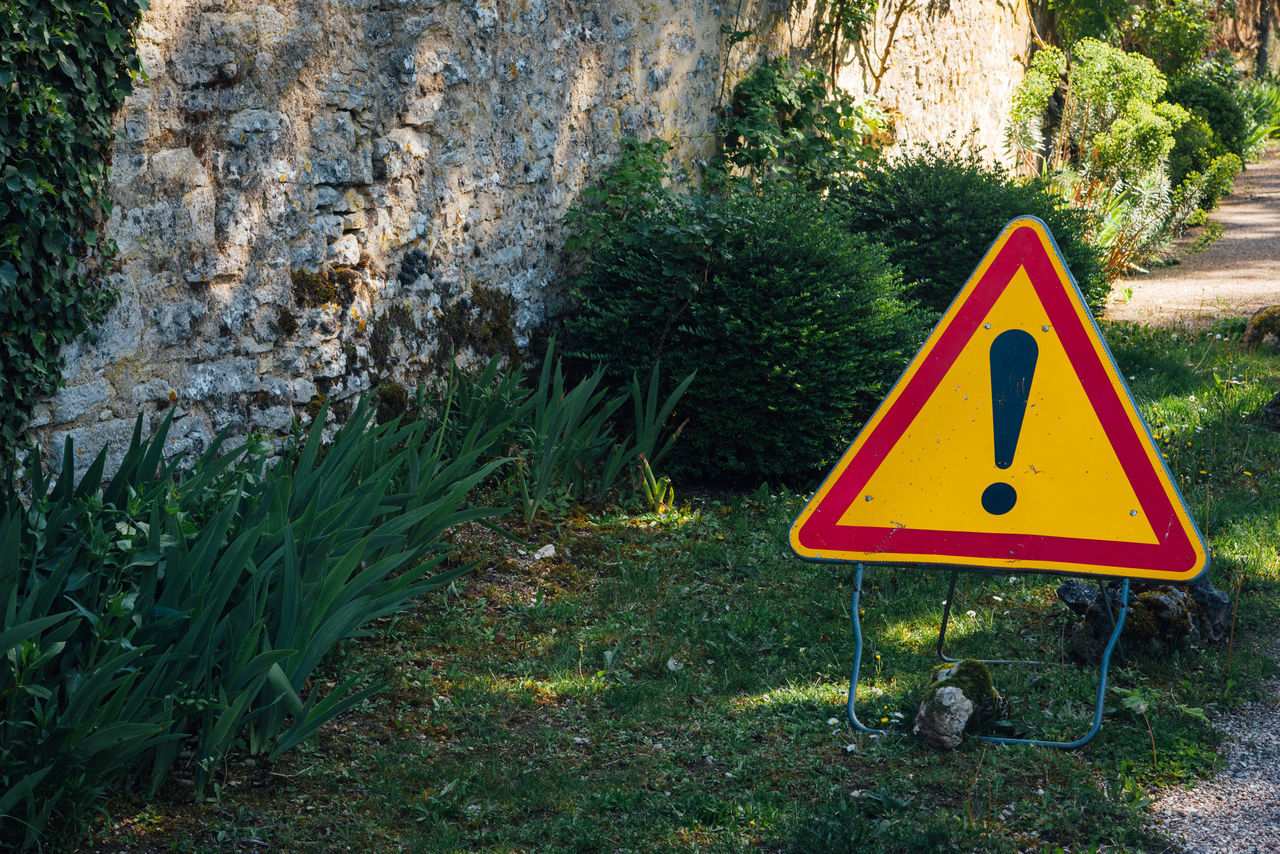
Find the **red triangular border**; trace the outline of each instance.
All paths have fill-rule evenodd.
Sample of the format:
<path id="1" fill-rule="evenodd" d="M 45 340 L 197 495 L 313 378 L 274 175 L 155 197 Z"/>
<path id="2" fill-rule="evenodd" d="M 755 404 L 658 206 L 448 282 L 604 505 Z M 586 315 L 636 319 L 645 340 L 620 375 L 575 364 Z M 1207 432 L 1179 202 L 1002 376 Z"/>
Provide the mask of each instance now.
<path id="1" fill-rule="evenodd" d="M 915 370 L 899 380 L 900 391 L 884 411 L 868 422 L 871 433 L 857 437 L 852 458 L 846 457 L 827 478 L 834 481 L 819 503 L 802 514 L 791 537 L 803 556 L 819 559 L 842 559 L 842 553 L 857 553 L 865 562 L 894 562 L 894 556 L 911 556 L 910 562 L 991 566 L 1005 563 L 1020 570 L 1079 571 L 1123 577 L 1136 573 L 1143 577 L 1194 576 L 1203 570 L 1205 550 L 1187 512 L 1180 515 L 1174 501 L 1181 502 L 1167 473 L 1158 472 L 1147 451 L 1151 438 L 1135 429 L 1128 412 L 1133 405 L 1115 369 L 1103 361 L 1093 343 L 1098 334 L 1087 316 L 1077 289 L 1071 281 L 1063 281 L 1054 262 L 1047 229 L 1037 220 L 1011 222 L 1012 229 L 976 286 L 939 323 L 943 327 L 926 354 L 917 357 Z M 1030 534 L 1026 535 L 842 525 L 837 524 L 943 379 L 1019 269 L 1024 268 L 1159 541 L 1151 544 Z"/>

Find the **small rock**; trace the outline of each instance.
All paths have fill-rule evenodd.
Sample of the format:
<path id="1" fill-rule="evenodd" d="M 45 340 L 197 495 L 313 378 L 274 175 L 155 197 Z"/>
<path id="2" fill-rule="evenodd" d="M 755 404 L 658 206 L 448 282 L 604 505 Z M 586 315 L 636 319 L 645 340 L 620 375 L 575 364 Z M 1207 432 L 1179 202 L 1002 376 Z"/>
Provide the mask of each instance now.
<path id="1" fill-rule="evenodd" d="M 534 561 L 538 561 L 550 558 L 555 556 L 555 548 L 553 544 L 547 544 L 536 551 L 532 557 Z"/>
<path id="2" fill-rule="evenodd" d="M 1252 315 L 1246 327 L 1243 338 L 1245 345 L 1255 349 L 1261 346 L 1274 351 L 1280 348 L 1280 306 L 1273 305 L 1261 308 Z"/>
<path id="3" fill-rule="evenodd" d="M 994 688 L 988 667 L 980 661 L 964 660 L 953 664 L 940 666 L 934 670 L 929 686 L 918 710 L 914 723 L 916 732 L 934 748 L 942 750 L 953 749 L 959 745 L 967 728 L 980 725 L 1007 713 L 1008 703 Z"/>
<path id="4" fill-rule="evenodd" d="M 935 749 L 945 750 L 957 748 L 963 739 L 963 734 L 973 713 L 974 706 L 958 686 L 940 686 L 932 691 L 921 705 L 915 719 L 915 727 L 919 735 Z"/>
<path id="5" fill-rule="evenodd" d="M 1060 586 L 1057 591 L 1058 598 L 1079 616 L 1083 617 L 1098 594 L 1095 586 L 1078 579 L 1069 579 Z"/>

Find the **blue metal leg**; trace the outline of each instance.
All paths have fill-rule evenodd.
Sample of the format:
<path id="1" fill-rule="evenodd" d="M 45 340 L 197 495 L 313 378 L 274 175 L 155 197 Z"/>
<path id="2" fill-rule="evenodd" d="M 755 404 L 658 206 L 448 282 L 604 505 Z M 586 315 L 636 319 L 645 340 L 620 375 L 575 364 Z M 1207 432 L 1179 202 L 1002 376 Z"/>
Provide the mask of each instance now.
<path id="1" fill-rule="evenodd" d="M 937 653 L 940 660 L 950 663 L 956 663 L 963 659 L 948 656 L 945 651 L 945 637 L 951 608 L 955 593 L 956 581 L 960 570 L 954 569 L 951 575 L 947 597 L 944 603 L 944 607 L 937 645 Z M 1018 664 L 1025 665 L 1046 666 L 1052 663 L 1032 660 L 1017 660 L 977 659 L 986 665 L 1001 664 Z"/>
<path id="2" fill-rule="evenodd" d="M 1103 654 L 1100 664 L 1099 684 L 1092 726 L 1086 735 L 1076 741 L 1068 742 L 1059 742 L 1030 739 L 1020 739 L 991 736 L 975 736 L 980 739 L 989 742 L 1011 744 L 1025 744 L 1073 749 L 1085 745 L 1095 737 L 1101 726 L 1110 659 L 1120 637 L 1126 617 L 1130 584 L 1130 580 L 1126 578 L 1123 582 L 1120 594 L 1120 612 L 1115 621 L 1113 632 Z"/>
<path id="3" fill-rule="evenodd" d="M 1113 621 L 1113 631 L 1100 662 L 1099 684 L 1092 726 L 1085 736 L 1075 741 L 1066 742 L 978 735 L 974 737 L 989 742 L 1007 744 L 1022 744 L 1069 749 L 1081 747 L 1091 741 L 1100 731 L 1111 656 L 1117 645 L 1124 626 L 1129 598 L 1130 580 L 1125 578 L 1120 593 L 1120 613 Z M 863 647 L 859 608 L 864 566 L 860 562 L 857 566 L 851 603 L 851 616 L 855 640 L 855 655 L 851 675 L 847 708 L 850 721 L 857 730 L 874 734 L 903 734 L 899 731 L 873 728 L 865 725 L 858 720 L 855 708 Z M 954 591 L 956 574 L 953 574 L 938 645 L 939 655 L 948 661 L 956 661 L 942 655 L 946 618 Z M 1046 664 L 1041 662 L 1010 660 L 984 660 L 989 664 Z"/>
<path id="4" fill-rule="evenodd" d="M 851 614 L 855 640 L 855 653 L 851 676 L 848 702 L 847 707 L 849 719 L 855 728 L 864 732 L 876 734 L 889 734 L 891 730 L 877 729 L 866 726 L 858 720 L 855 708 L 863 646 L 863 642 L 860 621 L 859 607 L 864 567 L 859 562 L 856 572 L 852 597 Z"/>

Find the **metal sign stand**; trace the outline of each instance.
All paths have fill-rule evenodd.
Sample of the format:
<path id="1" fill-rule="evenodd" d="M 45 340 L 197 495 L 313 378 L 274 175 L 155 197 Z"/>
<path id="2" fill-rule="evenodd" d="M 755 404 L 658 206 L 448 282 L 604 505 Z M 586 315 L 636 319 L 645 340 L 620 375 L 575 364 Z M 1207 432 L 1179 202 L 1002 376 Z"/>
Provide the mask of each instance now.
<path id="1" fill-rule="evenodd" d="M 1110 660 L 1123 628 L 1129 600 L 1130 578 L 1124 578 L 1120 593 L 1120 612 L 1118 616 L 1112 615 L 1113 631 L 1101 658 L 1098 690 L 1093 723 L 1088 733 L 1078 740 L 1067 742 L 979 735 L 974 737 L 989 742 L 1007 744 L 1022 744 L 1069 749 L 1081 747 L 1093 739 L 1100 729 Z M 851 615 L 855 639 L 855 657 L 851 675 L 849 696 L 847 708 L 850 721 L 860 731 L 875 734 L 893 734 L 899 731 L 868 727 L 858 720 L 855 708 L 863 646 L 859 609 L 864 567 L 860 561 L 857 566 L 851 605 Z M 939 656 L 943 661 L 954 662 L 960 660 L 946 656 L 944 651 L 945 633 L 959 569 L 953 569 L 937 646 Z M 983 660 L 983 664 L 1025 664 L 1043 666 L 1052 665 L 1052 662 L 1017 660 Z M 1109 601 L 1103 590 L 1103 600 L 1110 609 Z"/>

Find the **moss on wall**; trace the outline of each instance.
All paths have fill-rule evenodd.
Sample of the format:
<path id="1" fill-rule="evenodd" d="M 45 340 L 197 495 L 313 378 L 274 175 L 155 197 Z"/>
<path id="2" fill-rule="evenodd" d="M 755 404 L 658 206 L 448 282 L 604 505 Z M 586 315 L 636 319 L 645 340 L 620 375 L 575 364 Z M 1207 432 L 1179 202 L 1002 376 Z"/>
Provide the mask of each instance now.
<path id="1" fill-rule="evenodd" d="M 475 286 L 468 297 L 462 298 L 441 310 L 437 320 L 442 355 L 451 356 L 467 351 L 487 356 L 500 354 L 511 360 L 518 360 L 519 352 L 514 336 L 515 299 L 509 294 L 495 289 Z"/>
<path id="2" fill-rule="evenodd" d="M 349 307 L 352 302 L 361 279 L 359 271 L 350 267 L 322 267 L 312 272 L 304 268 L 291 270 L 290 277 L 295 302 L 301 307 L 316 308 L 330 303 L 339 305 L 344 308 Z"/>

